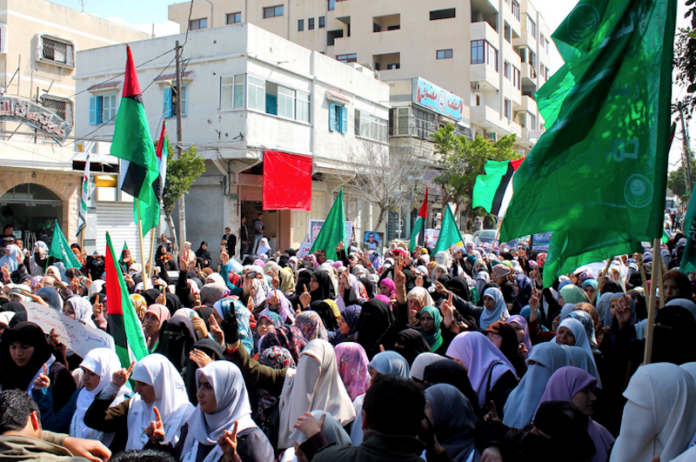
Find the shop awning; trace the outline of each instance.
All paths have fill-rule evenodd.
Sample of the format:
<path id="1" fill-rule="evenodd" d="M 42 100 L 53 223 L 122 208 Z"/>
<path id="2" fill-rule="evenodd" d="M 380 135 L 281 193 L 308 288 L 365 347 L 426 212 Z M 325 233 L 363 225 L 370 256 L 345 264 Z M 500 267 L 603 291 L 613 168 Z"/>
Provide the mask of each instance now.
<path id="1" fill-rule="evenodd" d="M 312 156 L 299 155 L 273 151 L 265 151 L 263 166 L 263 210 L 300 210 L 311 211 L 312 178 Z"/>

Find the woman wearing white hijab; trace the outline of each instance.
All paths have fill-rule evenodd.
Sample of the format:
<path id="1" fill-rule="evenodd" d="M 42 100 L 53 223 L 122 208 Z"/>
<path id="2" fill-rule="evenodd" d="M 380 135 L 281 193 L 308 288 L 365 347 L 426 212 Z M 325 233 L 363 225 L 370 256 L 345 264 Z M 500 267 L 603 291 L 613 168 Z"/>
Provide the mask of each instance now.
<path id="1" fill-rule="evenodd" d="M 624 409 L 620 433 L 614 445 L 610 458 L 610 462 L 651 462 L 655 456 L 660 456 L 662 461 L 671 461 L 687 450 L 690 442 L 696 431 L 696 383 L 687 371 L 673 364 L 667 363 L 657 363 L 639 367 L 630 382 L 624 394 L 628 401 Z"/>
<path id="2" fill-rule="evenodd" d="M 269 242 L 267 238 L 262 238 L 258 246 L 257 250 L 256 255 L 263 255 L 261 254 L 267 255 L 272 250 L 270 246 Z"/>
<path id="3" fill-rule="evenodd" d="M 574 346 L 582 348 L 584 350 L 593 358 L 593 352 L 583 324 L 575 318 L 565 318 L 559 325 L 556 336 L 554 339 L 554 343 L 561 345 Z"/>
<path id="4" fill-rule="evenodd" d="M 237 440 L 237 454 L 243 462 L 269 462 L 273 460 L 273 448 L 265 435 L 257 426 L 251 417 L 251 408 L 246 387 L 241 372 L 238 367 L 228 361 L 216 361 L 196 371 L 196 376 L 199 388 L 197 393 L 198 405 L 182 428 L 180 441 L 174 447 L 169 441 L 157 441 L 154 436 L 147 448 L 156 448 L 174 454 L 179 461 L 186 462 L 218 461 L 223 455 L 222 450 L 217 444 L 219 438 L 227 432 L 235 432 Z M 158 445 L 164 442 L 164 447 Z M 159 438 L 163 437 L 160 431 Z"/>
<path id="5" fill-rule="evenodd" d="M 63 307 L 63 313 L 72 318 L 90 327 L 97 328 L 92 319 L 93 311 L 92 304 L 86 299 L 77 295 L 74 295 L 66 301 Z"/>
<path id="6" fill-rule="evenodd" d="M 111 382 L 112 375 L 121 368 L 118 356 L 109 348 L 97 348 L 89 352 L 84 358 L 80 366 L 83 372 L 83 387 L 76 391 L 69 403 L 56 413 L 54 413 L 52 402 L 52 387 L 34 387 L 32 394 L 40 409 L 43 429 L 61 433 L 68 433 L 71 437 L 99 440 L 106 446 L 110 446 L 114 440 L 115 432 L 109 432 L 105 433 L 88 427 L 84 421 L 85 414 L 95 399 Z M 120 404 L 131 396 L 132 392 L 124 386 L 118 390 L 114 399 L 110 404 L 112 407 Z M 122 443 L 126 440 L 124 436 Z"/>
<path id="7" fill-rule="evenodd" d="M 114 373 L 111 382 L 94 401 L 85 415 L 85 424 L 90 427 L 105 432 L 122 431 L 127 428 L 128 438 L 126 449 L 142 449 L 149 439 L 145 431 L 152 421 L 156 421 L 156 407 L 164 425 L 167 440 L 174 444 L 178 441 L 181 427 L 195 408 L 189 401 L 184 382 L 180 374 L 166 357 L 160 354 L 149 354 L 128 371 L 123 369 Z M 136 395 L 117 406 L 110 407 L 112 401 L 116 396 L 118 391 L 127 381 L 132 369 L 132 378 L 136 383 L 135 389 Z"/>

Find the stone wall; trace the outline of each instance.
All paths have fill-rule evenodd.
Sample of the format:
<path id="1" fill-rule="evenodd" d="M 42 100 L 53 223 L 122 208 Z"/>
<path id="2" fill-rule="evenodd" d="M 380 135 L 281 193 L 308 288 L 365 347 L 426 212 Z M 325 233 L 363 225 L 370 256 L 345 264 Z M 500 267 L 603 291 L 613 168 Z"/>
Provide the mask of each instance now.
<path id="1" fill-rule="evenodd" d="M 0 177 L 0 196 L 4 195 L 7 191 L 16 186 L 27 183 L 38 184 L 48 189 L 59 197 L 63 202 L 63 216 L 60 225 L 64 235 L 68 238 L 69 242 L 74 242 L 68 236 L 75 236 L 77 224 L 77 220 L 80 197 L 81 183 L 81 179 L 82 175 L 78 172 L 57 173 L 53 172 L 22 170 L 10 170 L 4 169 Z"/>

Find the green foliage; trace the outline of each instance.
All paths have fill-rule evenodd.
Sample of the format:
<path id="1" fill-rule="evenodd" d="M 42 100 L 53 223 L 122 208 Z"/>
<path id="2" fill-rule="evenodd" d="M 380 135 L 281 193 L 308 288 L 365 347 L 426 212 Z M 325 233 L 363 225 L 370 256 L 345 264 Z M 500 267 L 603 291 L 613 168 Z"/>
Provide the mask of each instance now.
<path id="1" fill-rule="evenodd" d="M 434 178 L 434 182 L 441 186 L 445 194 L 443 198 L 444 203 L 451 202 L 457 204 L 457 209 L 462 204 L 470 204 L 476 177 L 484 172 L 483 166 L 487 160 L 501 161 L 512 160 L 522 157 L 514 147 L 516 139 L 515 135 L 510 135 L 503 137 L 495 143 L 490 142 L 482 137 L 478 136 L 471 142 L 463 136 L 455 137 L 453 124 L 448 124 L 431 135 L 435 145 L 435 150 L 441 157 L 437 163 L 441 174 Z"/>
<path id="2" fill-rule="evenodd" d="M 691 188 L 686 185 L 684 169 L 684 165 L 681 165 L 678 169 L 671 172 L 669 174 L 667 182 L 667 187 L 676 195 L 680 197 L 691 192 Z M 691 167 L 692 175 L 696 174 L 696 162 L 692 160 Z"/>
<path id="3" fill-rule="evenodd" d="M 205 160 L 203 156 L 199 154 L 193 145 L 188 149 L 182 153 L 181 157 L 176 157 L 168 139 L 167 138 L 169 156 L 167 166 L 167 173 L 163 197 L 163 204 L 166 214 L 171 214 L 179 198 L 188 193 L 193 182 L 205 172 Z"/>
<path id="4" fill-rule="evenodd" d="M 674 56 L 674 67 L 676 71 L 676 81 L 682 86 L 686 87 L 686 94 L 681 101 L 677 102 L 673 107 L 675 111 L 679 110 L 680 105 L 683 108 L 686 116 L 690 117 L 696 107 L 696 98 L 693 97 L 696 90 L 696 3 L 692 0 L 687 0 L 686 4 L 688 8 L 685 18 L 691 16 L 690 27 L 679 29 L 676 36 Z"/>

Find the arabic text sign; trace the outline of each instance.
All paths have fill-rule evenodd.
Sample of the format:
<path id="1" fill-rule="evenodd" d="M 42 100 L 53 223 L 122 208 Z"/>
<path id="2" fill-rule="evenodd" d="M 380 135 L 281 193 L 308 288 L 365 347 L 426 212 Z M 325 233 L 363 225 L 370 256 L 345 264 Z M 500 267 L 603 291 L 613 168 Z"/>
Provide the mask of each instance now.
<path id="1" fill-rule="evenodd" d="M 28 125 L 43 132 L 60 144 L 64 142 L 72 129 L 69 124 L 54 113 L 37 103 L 22 97 L 14 96 L 4 95 L 0 97 L 0 121 L 20 122 Z"/>
<path id="2" fill-rule="evenodd" d="M 305 242 L 301 243 L 300 247 L 297 253 L 297 257 L 299 258 L 303 258 L 308 255 L 309 255 L 312 245 L 312 243 L 310 242 Z"/>
<path id="3" fill-rule="evenodd" d="M 413 102 L 421 106 L 458 121 L 461 121 L 463 117 L 463 108 L 464 104 L 463 99 L 445 90 L 422 78 L 414 79 Z"/>
<path id="4" fill-rule="evenodd" d="M 313 244 L 317 237 L 323 225 L 325 220 L 311 219 L 309 221 L 309 230 L 308 243 Z M 353 224 L 351 221 L 345 221 L 346 229 L 346 248 L 352 240 L 352 236 Z"/>
<path id="5" fill-rule="evenodd" d="M 114 349 L 114 342 L 112 337 L 108 334 L 100 330 L 85 325 L 63 314 L 52 308 L 35 303 L 25 303 L 24 304 L 27 310 L 27 320 L 41 326 L 44 333 L 48 334 L 54 329 L 61 342 L 80 356 L 83 357 L 90 351 L 96 348 L 109 348 Z"/>
<path id="6" fill-rule="evenodd" d="M 434 248 L 436 244 L 439 237 L 440 231 L 439 229 L 426 229 L 424 235 L 424 242 L 427 248 Z"/>

